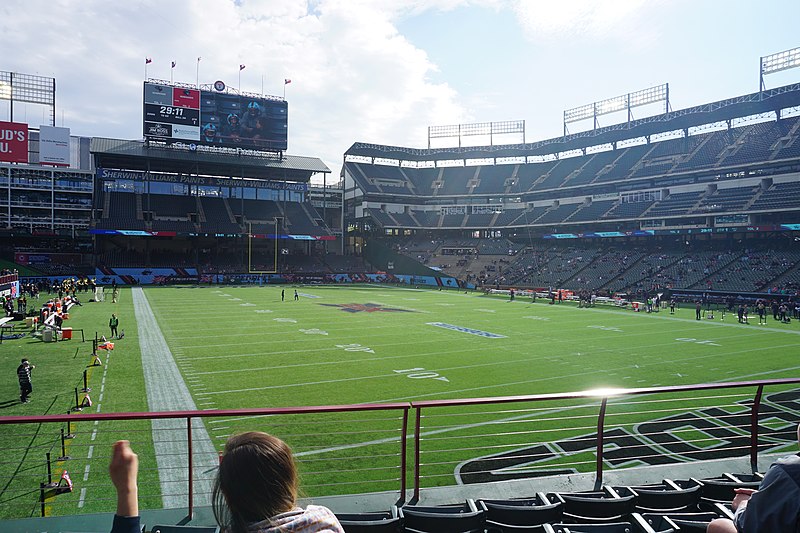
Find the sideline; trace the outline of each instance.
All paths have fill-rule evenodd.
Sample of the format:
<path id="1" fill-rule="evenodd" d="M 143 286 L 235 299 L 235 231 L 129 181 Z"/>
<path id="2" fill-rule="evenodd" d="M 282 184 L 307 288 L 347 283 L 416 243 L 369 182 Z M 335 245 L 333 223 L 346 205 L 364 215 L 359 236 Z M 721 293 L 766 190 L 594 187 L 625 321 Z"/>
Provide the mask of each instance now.
<path id="1" fill-rule="evenodd" d="M 132 287 L 132 297 L 137 324 L 148 405 L 150 411 L 198 410 L 175 362 L 142 288 Z M 188 454 L 185 437 L 187 429 L 185 421 L 180 419 L 152 420 L 152 435 L 158 469 L 163 504 L 163 508 L 186 508 L 188 495 L 187 474 Z M 194 471 L 194 506 L 209 506 L 213 481 L 208 472 L 215 472 L 218 461 L 218 455 L 202 420 L 194 418 L 192 423 Z"/>

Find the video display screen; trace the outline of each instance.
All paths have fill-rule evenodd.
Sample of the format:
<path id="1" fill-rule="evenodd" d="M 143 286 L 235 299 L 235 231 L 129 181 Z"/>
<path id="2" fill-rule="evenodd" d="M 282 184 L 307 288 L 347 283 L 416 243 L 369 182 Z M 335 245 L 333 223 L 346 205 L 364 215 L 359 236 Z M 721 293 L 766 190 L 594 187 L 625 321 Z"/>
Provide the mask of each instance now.
<path id="1" fill-rule="evenodd" d="M 200 90 L 145 82 L 144 87 L 144 137 L 172 142 L 185 142 L 224 147 L 271 151 L 283 151 L 287 149 L 288 124 L 288 103 L 281 99 Z"/>

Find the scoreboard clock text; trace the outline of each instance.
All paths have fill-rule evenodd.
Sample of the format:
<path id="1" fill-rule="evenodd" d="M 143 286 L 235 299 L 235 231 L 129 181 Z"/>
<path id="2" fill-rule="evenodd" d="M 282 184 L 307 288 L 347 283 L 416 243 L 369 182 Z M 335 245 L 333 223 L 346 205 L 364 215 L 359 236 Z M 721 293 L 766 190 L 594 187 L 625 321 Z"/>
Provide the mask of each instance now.
<path id="1" fill-rule="evenodd" d="M 166 105 L 152 104 L 145 104 L 145 119 L 146 121 L 185 125 L 192 126 L 200 126 L 200 111 L 196 109 L 191 109 L 183 107 L 178 107 Z"/>

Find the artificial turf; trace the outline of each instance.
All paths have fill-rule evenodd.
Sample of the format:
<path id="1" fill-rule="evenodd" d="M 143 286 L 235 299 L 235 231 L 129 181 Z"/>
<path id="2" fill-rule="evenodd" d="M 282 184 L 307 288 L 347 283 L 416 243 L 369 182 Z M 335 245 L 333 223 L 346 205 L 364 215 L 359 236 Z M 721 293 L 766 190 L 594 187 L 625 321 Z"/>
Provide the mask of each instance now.
<path id="1" fill-rule="evenodd" d="M 738 325 L 733 315 L 696 321 L 693 308 L 647 314 L 607 307 L 579 309 L 572 303 L 554 304 L 461 291 L 367 286 L 302 286 L 145 288 L 145 296 L 198 409 L 313 406 L 436 400 L 556 393 L 602 388 L 633 388 L 790 377 L 798 376 L 794 358 L 800 347 L 798 324 Z M 253 429 L 272 432 L 288 441 L 298 456 L 307 495 L 393 490 L 399 477 L 402 410 L 368 412 L 282 415 L 256 418 L 222 417 L 204 420 L 215 447 L 220 450 L 229 434 Z M 424 410 L 421 425 L 424 435 L 420 469 L 425 486 L 454 484 L 454 472 L 468 472 L 471 459 L 513 453 L 529 444 L 562 441 L 560 451 L 595 430 L 598 401 L 574 400 Z M 50 344 L 24 339 L 2 343 L 0 354 L 8 377 L 0 385 L 1 397 L 10 400 L 2 415 L 62 413 L 69 407 L 92 347 L 77 340 Z M 149 422 L 104 422 L 96 426 L 79 423 L 69 453 L 75 458 L 53 467 L 70 469 L 76 491 L 51 499 L 47 511 L 59 515 L 113 509 L 113 495 L 105 473 L 111 441 L 128 437 L 141 457 L 143 508 L 161 506 Z M 70 325 L 105 334 L 111 309 L 118 313 L 126 337 L 118 342 L 107 367 L 102 412 L 147 411 L 136 324 L 129 291 L 123 289 L 119 303 L 88 303 L 71 314 Z M 0 429 L 0 444 L 15 450 L 0 465 L 7 486 L 0 493 L 0 512 L 4 517 L 36 515 L 44 451 L 58 440 L 58 425 L 8 427 Z M 610 405 L 607 425 L 627 428 L 682 412 L 725 404 L 733 414 L 753 391 L 735 390 L 698 399 L 698 395 L 661 395 L 658 404 L 631 401 Z M 550 454 L 546 446 L 538 459 L 498 461 L 511 472 L 535 464 L 551 473 L 563 469 L 593 471 L 594 453 L 580 444 L 568 453 Z M 18 405 L 14 371 L 22 353 L 35 363 L 33 403 Z M 712 452 L 724 439 L 719 433 L 675 425 L 699 452 Z M 97 391 L 105 367 L 93 367 L 90 385 Z M 657 449 L 665 455 L 680 455 L 665 445 Z M 619 459 L 619 467 L 642 463 Z M 778 422 L 776 432 L 784 431 L 788 423 Z M 83 482 L 86 465 L 91 473 Z"/>

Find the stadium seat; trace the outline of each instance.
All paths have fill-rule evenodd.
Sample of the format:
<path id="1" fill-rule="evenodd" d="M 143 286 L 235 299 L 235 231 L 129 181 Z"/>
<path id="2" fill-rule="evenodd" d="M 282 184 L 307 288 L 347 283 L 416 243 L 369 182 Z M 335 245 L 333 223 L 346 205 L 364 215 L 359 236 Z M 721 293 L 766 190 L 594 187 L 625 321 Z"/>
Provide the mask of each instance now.
<path id="1" fill-rule="evenodd" d="M 402 522 L 399 516 L 397 507 L 393 506 L 390 511 L 378 512 L 350 513 L 335 513 L 344 529 L 348 533 L 358 533 L 362 532 L 377 533 L 396 533 L 402 530 Z"/>
<path id="2" fill-rule="evenodd" d="M 535 501 L 531 505 L 531 500 L 518 500 L 496 501 L 480 500 L 478 503 L 485 513 L 486 526 L 487 530 L 500 531 L 515 531 L 519 530 L 530 531 L 544 531 L 542 526 L 546 523 L 555 523 L 562 519 L 563 503 L 545 504 Z"/>
<path id="3" fill-rule="evenodd" d="M 621 496 L 635 495 L 635 510 L 640 513 L 669 512 L 693 512 L 699 510 L 700 494 L 701 486 L 697 485 L 683 489 L 666 485 L 661 485 L 633 487 L 614 487 Z"/>
<path id="4" fill-rule="evenodd" d="M 484 531 L 484 511 L 477 509 L 474 501 L 468 500 L 465 504 L 456 506 L 425 507 L 407 506 L 399 509 L 399 514 L 403 522 L 404 531 L 414 533 L 466 533 Z"/>
<path id="5" fill-rule="evenodd" d="M 743 488 L 758 489 L 761 481 L 753 481 L 745 482 L 735 481 L 728 477 L 722 477 L 699 480 L 693 479 L 692 480 L 702 485 L 700 492 L 701 498 L 701 502 L 707 509 L 717 503 L 728 504 L 732 501 L 735 494 L 734 490 L 737 488 Z"/>
<path id="6" fill-rule="evenodd" d="M 612 523 L 626 520 L 635 509 L 635 496 L 631 495 L 623 497 L 602 497 L 596 493 L 554 493 L 548 495 L 549 500 L 554 503 L 558 501 L 564 503 L 563 514 L 566 519 L 581 523 Z"/>
<path id="7" fill-rule="evenodd" d="M 398 533 L 403 531 L 403 525 L 400 517 L 389 518 L 376 520 L 353 520 L 339 519 L 340 523 L 346 533 Z"/>
<path id="8" fill-rule="evenodd" d="M 201 526 L 179 525 L 157 525 L 152 528 L 151 532 L 154 533 L 219 533 L 221 529 L 217 526 Z"/>
<path id="9" fill-rule="evenodd" d="M 545 526 L 545 533 L 653 533 L 650 528 L 636 522 L 616 522 L 604 524 L 575 524 L 559 523 Z M 669 530 L 658 533 L 667 533 L 675 530 Z"/>

